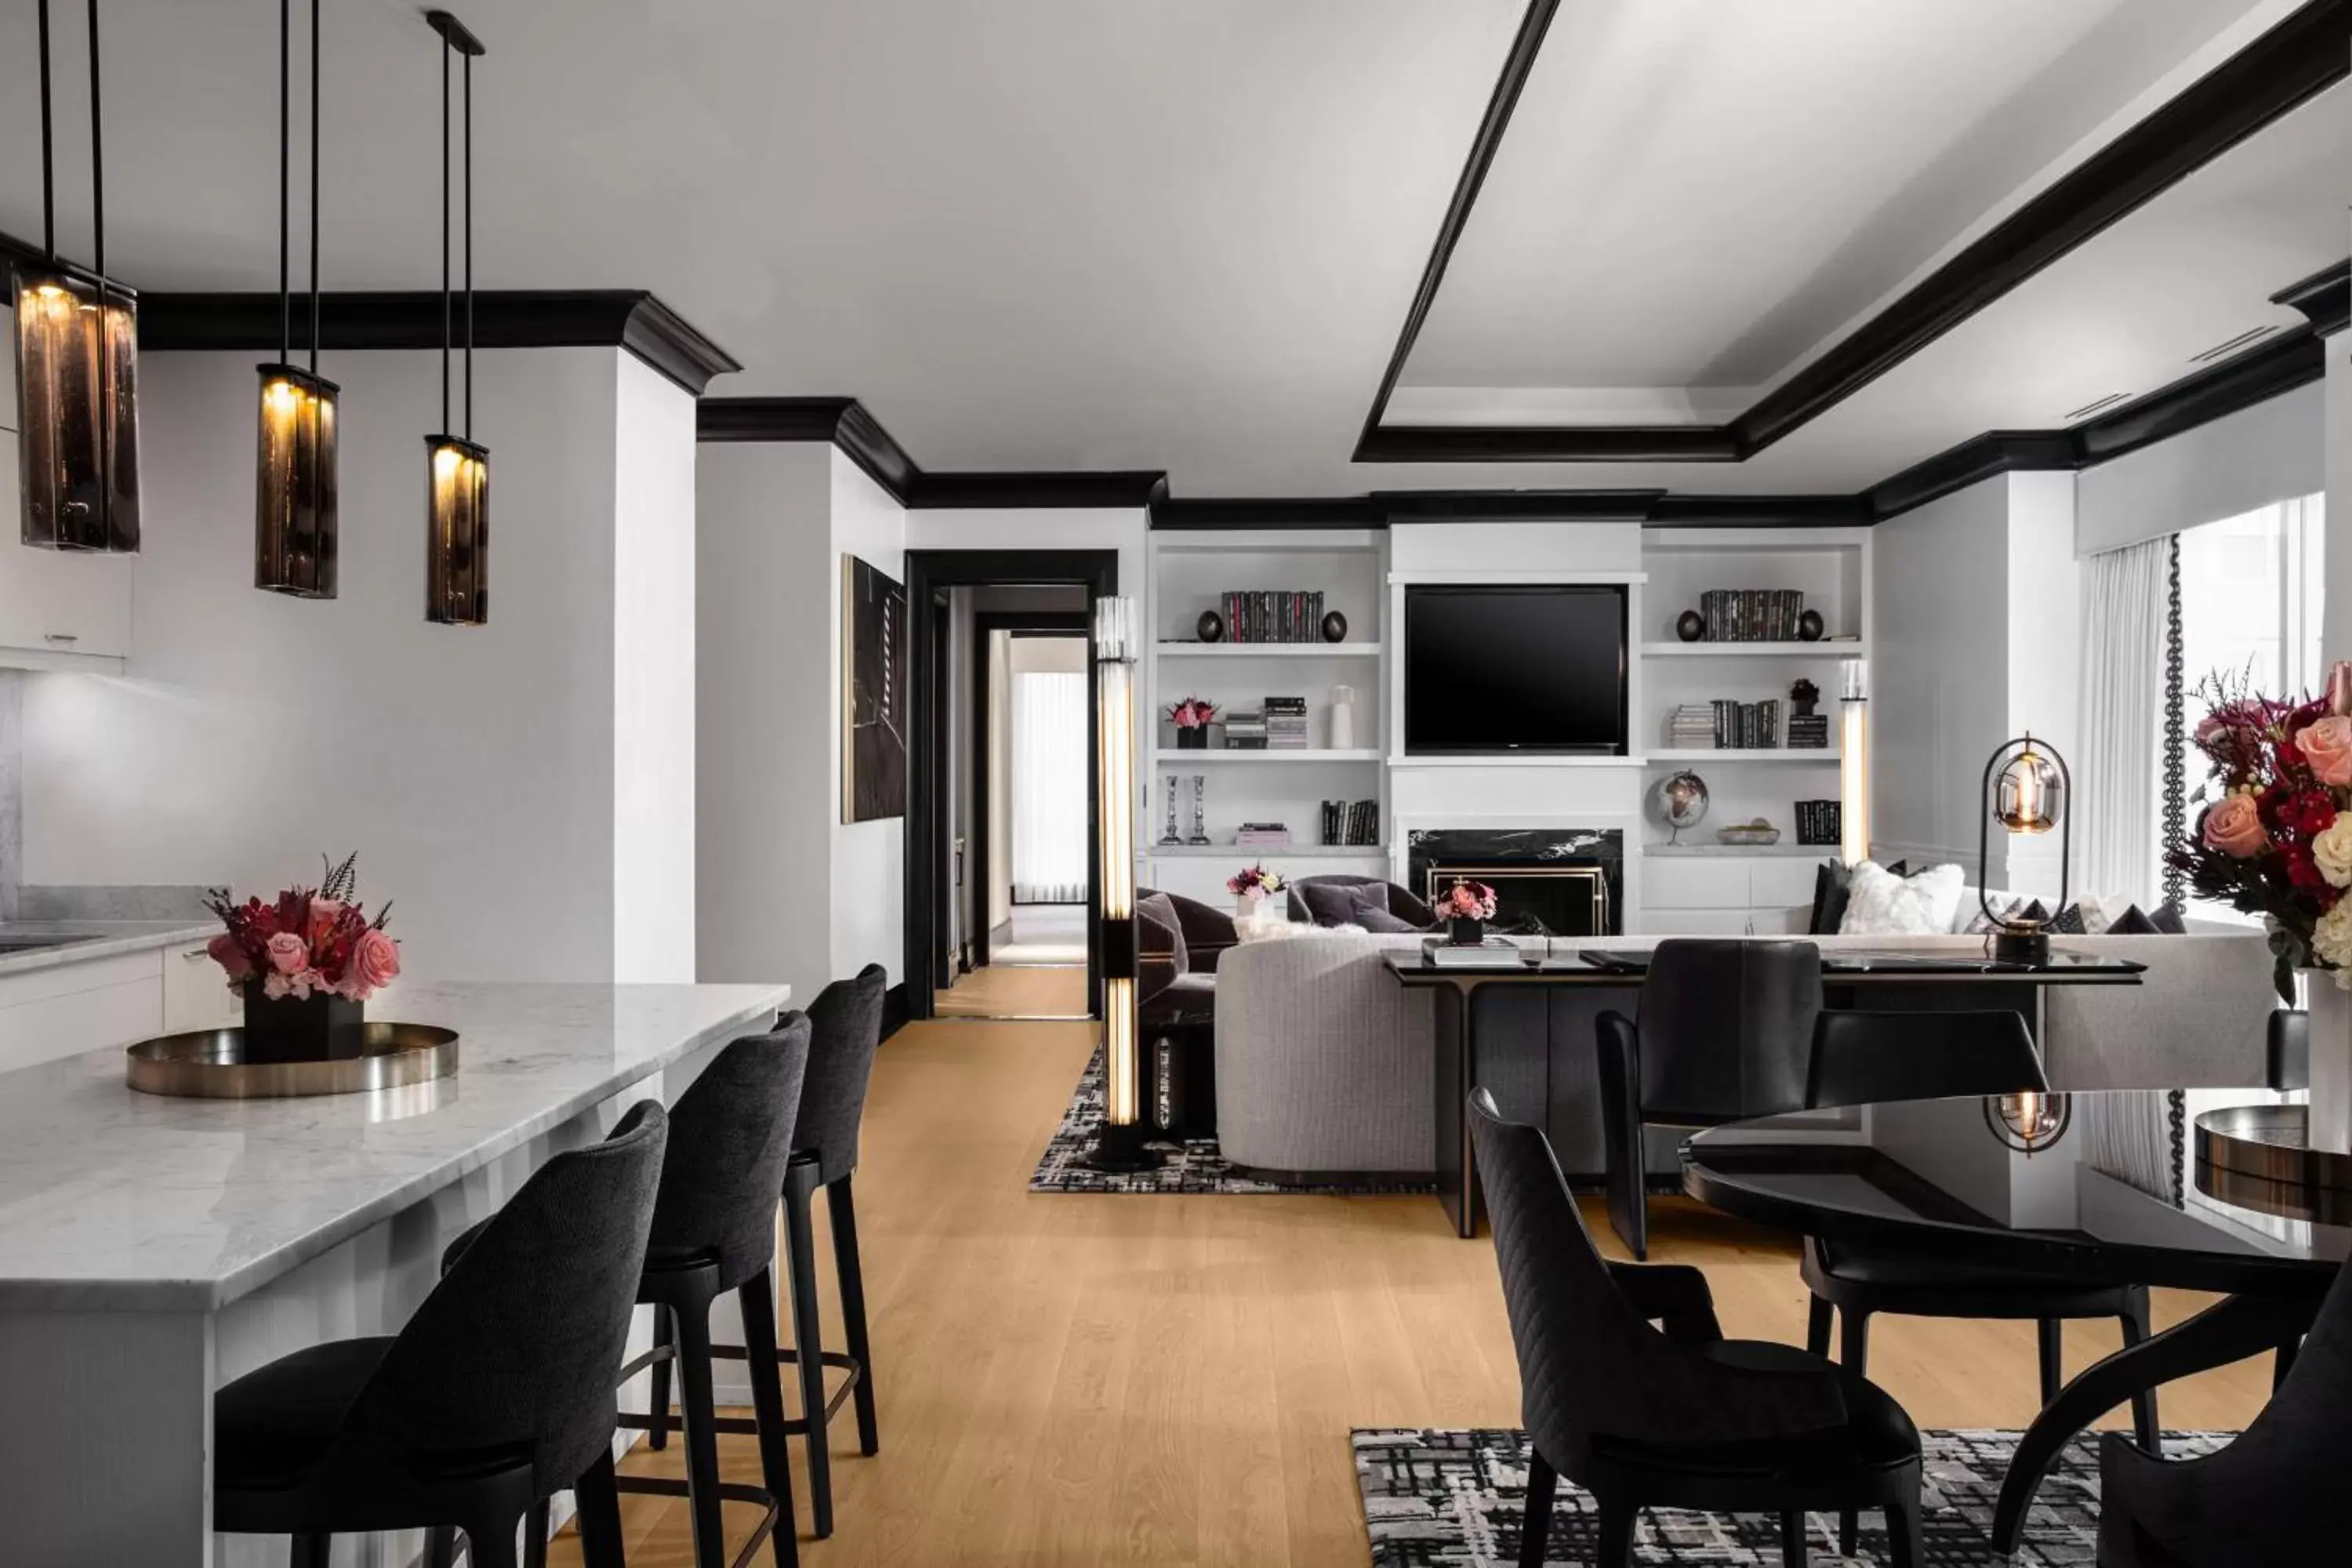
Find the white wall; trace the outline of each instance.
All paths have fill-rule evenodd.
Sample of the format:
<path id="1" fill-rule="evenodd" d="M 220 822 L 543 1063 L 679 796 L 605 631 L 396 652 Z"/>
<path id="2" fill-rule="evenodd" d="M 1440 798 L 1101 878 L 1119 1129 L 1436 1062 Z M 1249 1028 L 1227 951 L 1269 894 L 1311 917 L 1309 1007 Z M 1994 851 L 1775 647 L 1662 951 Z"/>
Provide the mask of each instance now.
<path id="1" fill-rule="evenodd" d="M 985 739 L 989 756 L 989 863 L 985 869 L 987 883 L 987 918 L 991 932 L 1008 922 L 1011 913 L 1012 828 L 1010 772 L 1011 636 L 1008 632 L 995 631 L 989 637 L 989 733 Z"/>
<path id="2" fill-rule="evenodd" d="M 853 555 L 903 584 L 908 524 L 906 510 L 847 457 L 829 446 L 831 505 L 830 630 L 827 652 L 836 712 L 827 729 L 833 761 L 830 773 L 832 908 L 831 955 L 835 976 L 851 976 L 870 962 L 884 964 L 895 984 L 910 978 L 904 974 L 904 816 L 855 824 L 842 822 L 842 727 L 837 705 L 843 687 L 843 560 Z M 908 605 L 908 616 L 929 614 L 929 607 Z"/>
<path id="3" fill-rule="evenodd" d="M 2008 636 L 2006 639 L 2007 720 L 2011 734 L 2028 731 L 2070 760 L 2081 756 L 2081 586 L 2075 548 L 2077 496 L 2074 475 L 2065 472 L 2016 473 L 2007 477 L 2010 498 L 2006 564 Z M 2057 889 L 2060 879 L 2061 841 L 2056 834 L 1996 837 L 1992 851 L 2006 858 L 2006 871 L 1997 874 L 1997 886 L 2021 889 Z"/>
<path id="4" fill-rule="evenodd" d="M 614 517 L 613 828 L 614 897 L 614 978 L 624 983 L 691 983 L 696 977 L 697 597 L 695 400 L 632 354 L 617 357 Z"/>
<path id="5" fill-rule="evenodd" d="M 2340 332 L 2324 341 L 2326 355 L 2325 409 L 2326 449 L 2326 539 L 2323 563 L 2327 581 L 2324 615 L 2324 647 L 2328 659 L 2352 658 L 2352 332 Z"/>
<path id="6" fill-rule="evenodd" d="M 2077 476 L 2080 518 L 2074 550 L 2084 556 L 2181 531 L 2319 490 L 2326 482 L 2327 391 L 2313 384 L 2084 471 Z"/>
<path id="7" fill-rule="evenodd" d="M 359 850 L 362 896 L 399 902 L 393 921 L 411 973 L 437 978 L 606 979 L 618 972 L 616 904 L 624 854 L 616 848 L 616 554 L 625 538 L 677 538 L 687 521 L 673 505 L 619 504 L 619 489 L 691 463 L 691 399 L 620 373 L 621 350 L 490 351 L 478 355 L 477 433 L 492 449 L 494 545 L 490 624 L 473 629 L 423 621 L 425 433 L 438 424 L 437 353 L 329 353 L 321 371 L 341 384 L 341 598 L 302 602 L 252 588 L 254 354 L 155 353 L 142 359 L 145 542 L 135 565 L 134 650 L 125 678 L 39 674 L 24 689 L 26 880 L 44 884 L 212 883 L 268 891 L 318 873 L 320 854 Z M 675 758 L 629 784 L 630 813 L 677 797 Z M 628 878 L 674 910 L 678 868 L 631 863 Z M 656 572 L 645 605 L 678 608 L 676 578 Z M 672 964 L 677 954 L 645 949 L 628 963 Z M 676 691 L 675 660 L 648 689 Z"/>
<path id="8" fill-rule="evenodd" d="M 1885 858 L 1974 863 L 1981 768 L 1994 747 L 2006 737 L 2010 693 L 2004 648 L 2011 634 L 2009 595 L 2010 475 L 1978 484 L 1880 524 L 1874 531 L 1874 643 L 1868 714 L 1873 730 L 1872 826 L 1876 852 Z"/>
<path id="9" fill-rule="evenodd" d="M 698 979 L 711 983 L 783 981 L 803 1003 L 834 976 L 830 910 L 832 836 L 837 819 L 839 689 L 833 664 L 813 644 L 829 635 L 842 591 L 831 559 L 832 447 L 820 444 L 713 444 L 700 446 L 695 461 L 698 528 L 697 939 Z"/>

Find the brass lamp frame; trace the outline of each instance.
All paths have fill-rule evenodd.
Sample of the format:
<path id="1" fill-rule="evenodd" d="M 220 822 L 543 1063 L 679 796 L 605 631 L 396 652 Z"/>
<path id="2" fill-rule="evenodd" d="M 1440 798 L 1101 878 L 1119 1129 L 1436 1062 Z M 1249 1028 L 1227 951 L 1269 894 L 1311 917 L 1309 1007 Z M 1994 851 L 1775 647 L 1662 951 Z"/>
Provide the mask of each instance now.
<path id="1" fill-rule="evenodd" d="M 1995 928 L 1992 956 L 1999 962 L 2031 966 L 2045 965 L 2050 958 L 2049 922 L 2066 908 L 2070 888 L 2072 805 L 2071 771 L 2060 751 L 2026 731 L 2001 743 L 1990 755 L 1982 774 L 1979 849 L 1980 909 Z M 2060 888 L 2054 909 L 2042 920 L 2013 919 L 1992 909 L 1990 899 L 1990 828 L 1995 818 L 1997 781 L 2009 765 L 2027 754 L 2046 758 L 2057 771 L 2061 799 L 2053 824 L 2060 831 Z"/>

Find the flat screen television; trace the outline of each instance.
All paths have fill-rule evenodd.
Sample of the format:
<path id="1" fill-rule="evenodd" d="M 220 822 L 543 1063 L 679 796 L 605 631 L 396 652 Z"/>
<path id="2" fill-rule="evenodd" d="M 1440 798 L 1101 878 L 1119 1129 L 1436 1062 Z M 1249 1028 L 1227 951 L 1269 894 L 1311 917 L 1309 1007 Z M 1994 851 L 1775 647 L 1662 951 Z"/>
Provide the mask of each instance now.
<path id="1" fill-rule="evenodd" d="M 1409 754 L 1524 753 L 1625 754 L 1627 751 L 1627 593 L 1621 585 L 1416 585 L 1405 588 L 1403 750 Z"/>

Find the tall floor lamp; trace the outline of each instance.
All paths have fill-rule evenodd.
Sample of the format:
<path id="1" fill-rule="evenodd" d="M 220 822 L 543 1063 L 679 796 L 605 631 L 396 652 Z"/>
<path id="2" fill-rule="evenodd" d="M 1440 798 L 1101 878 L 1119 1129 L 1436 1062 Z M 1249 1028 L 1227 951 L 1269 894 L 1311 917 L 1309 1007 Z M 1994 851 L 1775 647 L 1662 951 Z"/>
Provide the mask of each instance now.
<path id="1" fill-rule="evenodd" d="M 1138 655 L 1134 599 L 1113 597 L 1097 601 L 1092 632 L 1097 708 L 1097 774 L 1100 861 L 1097 873 L 1101 911 L 1100 951 L 1103 968 L 1103 1035 L 1106 1082 L 1105 1117 L 1089 1163 L 1100 1170 L 1131 1172 L 1151 1168 L 1160 1162 L 1147 1145 L 1148 1130 L 1142 1116 L 1142 1086 L 1137 986 L 1139 952 L 1134 912 L 1137 787 L 1134 771 L 1134 668 Z"/>
<path id="2" fill-rule="evenodd" d="M 1849 868 L 1859 864 L 1871 854 L 1870 785 L 1868 766 L 1867 668 L 1864 659 L 1848 659 L 1842 666 L 1840 779 L 1841 795 L 1841 858 Z"/>

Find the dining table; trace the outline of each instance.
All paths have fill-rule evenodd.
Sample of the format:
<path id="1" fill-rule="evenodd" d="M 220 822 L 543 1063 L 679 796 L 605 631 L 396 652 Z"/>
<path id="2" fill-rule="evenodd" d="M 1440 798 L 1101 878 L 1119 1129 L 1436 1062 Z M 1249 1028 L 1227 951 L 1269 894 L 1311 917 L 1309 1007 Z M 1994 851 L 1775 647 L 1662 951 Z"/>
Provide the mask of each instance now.
<path id="1" fill-rule="evenodd" d="M 1995 1550 L 2013 1555 L 2039 1483 L 2067 1443 L 2105 1414 L 2170 1380 L 2263 1353 L 2277 1353 L 2281 1375 L 2352 1248 L 2352 1160 L 2303 1149 L 2303 1109 L 2261 1089 L 2222 1091 L 2118 1090 L 2060 1094 L 2021 1117 L 2014 1097 L 1887 1101 L 1853 1107 L 1835 1131 L 1774 1117 L 1706 1129 L 1682 1144 L 1684 1187 L 1689 1195 L 1723 1212 L 1828 1242 L 1902 1250 L 2092 1285 L 2146 1285 L 2215 1294 L 2221 1299 L 2177 1324 L 2102 1359 L 2069 1379 L 2025 1428 L 2000 1493 L 1992 1527 Z M 2209 1107 L 2193 1114 L 2194 1160 L 2174 1160 L 2172 1120 L 2184 1105 Z"/>

